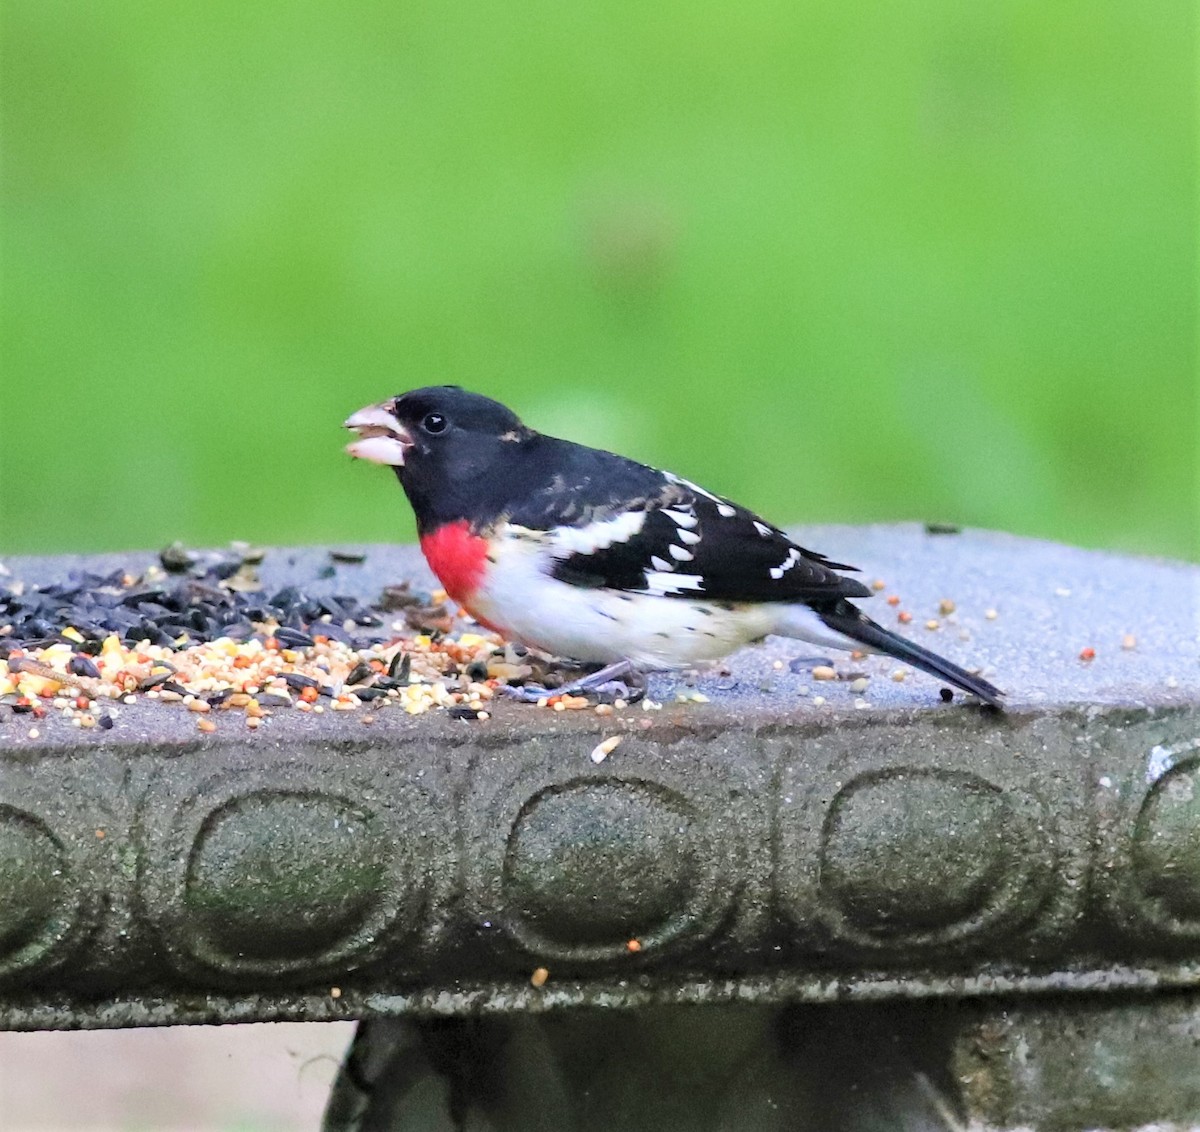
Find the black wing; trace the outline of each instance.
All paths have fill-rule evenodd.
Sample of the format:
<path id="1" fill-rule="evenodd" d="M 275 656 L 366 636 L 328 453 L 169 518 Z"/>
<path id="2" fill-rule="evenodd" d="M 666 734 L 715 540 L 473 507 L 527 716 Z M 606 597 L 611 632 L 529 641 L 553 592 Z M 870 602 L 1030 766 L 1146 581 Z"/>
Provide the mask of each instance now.
<path id="1" fill-rule="evenodd" d="M 611 501 L 589 510 L 585 519 L 558 527 L 553 577 L 573 584 L 686 598 L 702 597 L 716 601 L 803 601 L 820 605 L 842 598 L 869 596 L 870 590 L 861 583 L 836 572 L 855 569 L 796 545 L 785 533 L 744 508 L 670 474 L 643 469 L 656 477 L 655 489 L 630 500 Z"/>

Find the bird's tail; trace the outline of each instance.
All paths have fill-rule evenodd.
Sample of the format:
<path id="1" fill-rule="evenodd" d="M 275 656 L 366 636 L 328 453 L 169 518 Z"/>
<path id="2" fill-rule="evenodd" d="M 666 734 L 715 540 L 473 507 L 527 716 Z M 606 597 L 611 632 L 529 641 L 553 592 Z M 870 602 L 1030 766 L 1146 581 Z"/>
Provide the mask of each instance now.
<path id="1" fill-rule="evenodd" d="M 993 707 L 1002 708 L 1003 692 L 989 682 L 931 651 L 909 640 L 887 630 L 869 618 L 851 603 L 843 599 L 829 609 L 816 611 L 820 620 L 828 627 L 864 645 L 871 650 L 892 656 L 975 695 Z"/>

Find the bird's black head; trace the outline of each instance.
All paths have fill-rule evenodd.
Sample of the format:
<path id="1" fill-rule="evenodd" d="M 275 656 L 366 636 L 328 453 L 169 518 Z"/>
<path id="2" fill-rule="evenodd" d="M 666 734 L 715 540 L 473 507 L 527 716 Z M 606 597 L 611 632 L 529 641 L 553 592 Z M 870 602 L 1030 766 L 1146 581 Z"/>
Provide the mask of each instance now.
<path id="1" fill-rule="evenodd" d="M 420 529 L 427 529 L 454 518 L 471 517 L 480 500 L 501 493 L 505 487 L 502 464 L 515 448 L 533 435 L 505 405 L 455 386 L 432 386 L 418 389 L 358 411 L 346 420 L 345 426 L 357 432 L 360 438 L 346 447 L 353 456 L 393 466 L 416 514 Z"/>

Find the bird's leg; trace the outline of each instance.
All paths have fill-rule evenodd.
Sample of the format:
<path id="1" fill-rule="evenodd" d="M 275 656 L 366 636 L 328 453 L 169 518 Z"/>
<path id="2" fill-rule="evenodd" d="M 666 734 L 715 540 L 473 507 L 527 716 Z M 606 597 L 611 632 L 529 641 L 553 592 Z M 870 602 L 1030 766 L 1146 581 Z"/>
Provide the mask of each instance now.
<path id="1" fill-rule="evenodd" d="M 532 683 L 519 686 L 505 685 L 500 689 L 505 695 L 526 702 L 532 702 L 558 695 L 593 695 L 609 701 L 620 699 L 630 702 L 637 702 L 646 694 L 644 676 L 629 660 L 622 660 L 603 667 L 576 680 L 555 689 L 549 689 Z"/>

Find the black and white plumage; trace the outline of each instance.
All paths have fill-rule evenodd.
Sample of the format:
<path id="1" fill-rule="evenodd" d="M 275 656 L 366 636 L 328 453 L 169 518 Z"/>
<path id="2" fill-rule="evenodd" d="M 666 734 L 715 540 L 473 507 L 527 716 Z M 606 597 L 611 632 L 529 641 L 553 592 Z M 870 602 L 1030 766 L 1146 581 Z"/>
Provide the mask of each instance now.
<path id="1" fill-rule="evenodd" d="M 354 414 L 345 423 L 361 437 L 347 448 L 353 455 L 392 465 L 415 511 L 422 549 L 449 594 L 481 622 L 522 643 L 577 661 L 666 670 L 718 658 L 769 633 L 789 636 L 827 647 L 884 652 L 998 705 L 1002 694 L 994 685 L 871 621 L 850 599 L 870 597 L 870 589 L 840 572 L 854 569 L 797 545 L 782 531 L 751 512 L 686 480 L 608 452 L 543 435 L 525 426 L 504 405 L 453 386 L 422 388 Z"/>

